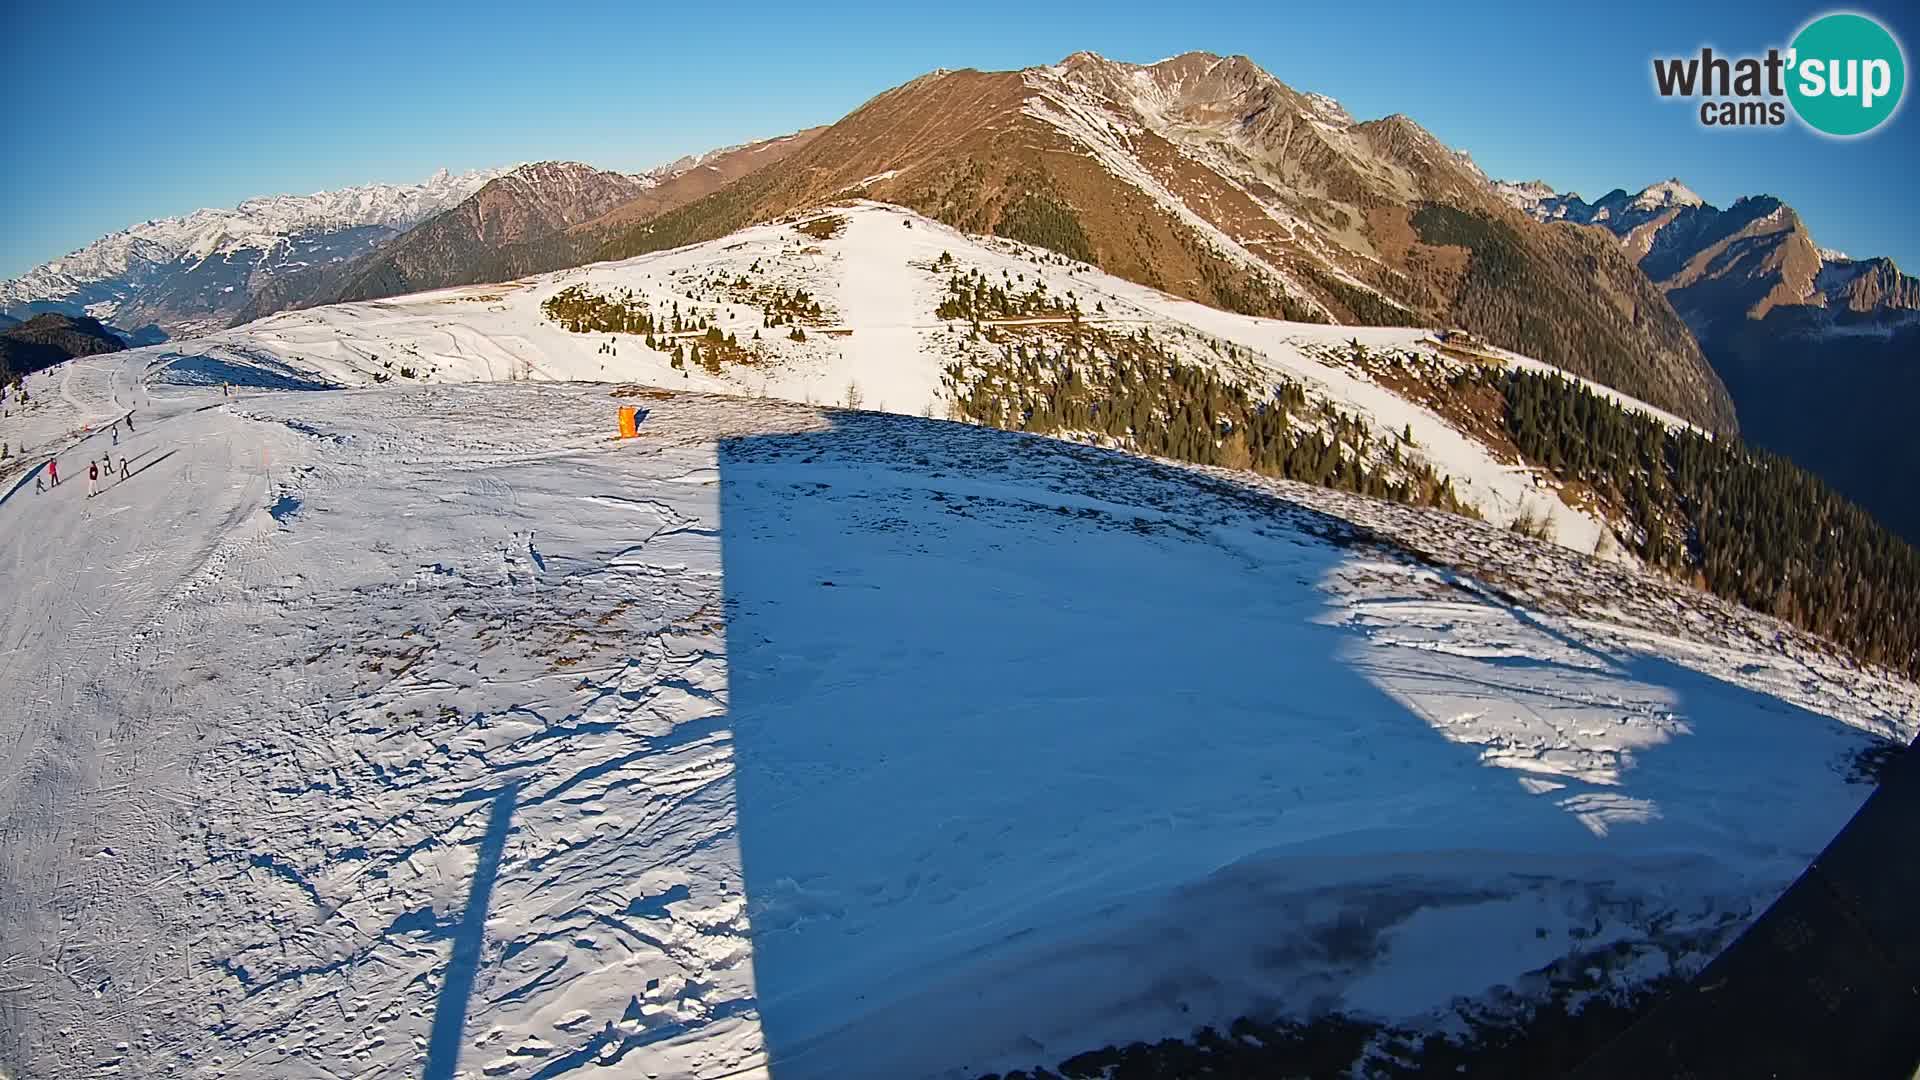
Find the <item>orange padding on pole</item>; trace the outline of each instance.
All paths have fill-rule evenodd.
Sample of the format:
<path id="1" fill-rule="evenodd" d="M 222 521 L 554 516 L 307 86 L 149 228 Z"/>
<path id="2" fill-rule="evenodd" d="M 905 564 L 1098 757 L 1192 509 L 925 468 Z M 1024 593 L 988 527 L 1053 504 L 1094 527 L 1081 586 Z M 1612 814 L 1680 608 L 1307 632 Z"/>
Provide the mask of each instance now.
<path id="1" fill-rule="evenodd" d="M 632 438 L 637 436 L 638 408 L 630 406 L 620 406 L 619 411 L 619 429 L 621 438 Z"/>

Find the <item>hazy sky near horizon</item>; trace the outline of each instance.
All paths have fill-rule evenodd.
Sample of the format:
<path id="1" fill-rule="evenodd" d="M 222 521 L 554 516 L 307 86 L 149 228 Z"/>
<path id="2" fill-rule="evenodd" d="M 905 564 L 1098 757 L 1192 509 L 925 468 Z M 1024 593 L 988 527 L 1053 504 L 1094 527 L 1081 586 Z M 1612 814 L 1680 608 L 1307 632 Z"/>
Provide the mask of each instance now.
<path id="1" fill-rule="evenodd" d="M 0 45 L 0 87 L 13 119 L 0 175 L 0 277 L 9 277 L 135 222 L 274 193 L 305 192 L 532 160 L 569 159 L 634 171 L 689 153 L 833 121 L 876 93 L 937 67 L 1015 68 L 1053 62 L 1079 49 L 1139 63 L 1190 50 L 1245 54 L 1292 87 L 1333 95 L 1361 120 L 1402 111 L 1499 178 L 1540 179 L 1591 197 L 1676 176 L 1717 206 L 1746 194 L 1773 193 L 1798 208 L 1823 246 L 1896 258 L 1909 273 L 1920 269 L 1920 226 L 1912 209 L 1920 147 L 1920 121 L 1910 104 L 1870 138 L 1826 140 L 1790 122 L 1785 129 L 1714 131 L 1700 127 L 1694 105 L 1656 98 L 1650 58 L 1696 54 L 1703 44 L 1736 56 L 1785 45 L 1801 24 L 1830 8 L 1771 2 L 1677 5 L 1628 0 L 1604 8 L 1530 4 L 1451 12 L 1443 5 L 1181 5 L 1120 2 L 1080 6 L 1000 3 L 914 9 L 897 4 L 741 5 L 387 5 L 348 0 L 322 5 L 108 3 L 17 10 Z M 1890 25 L 1913 58 L 1920 23 L 1903 5 L 1849 5 Z"/>

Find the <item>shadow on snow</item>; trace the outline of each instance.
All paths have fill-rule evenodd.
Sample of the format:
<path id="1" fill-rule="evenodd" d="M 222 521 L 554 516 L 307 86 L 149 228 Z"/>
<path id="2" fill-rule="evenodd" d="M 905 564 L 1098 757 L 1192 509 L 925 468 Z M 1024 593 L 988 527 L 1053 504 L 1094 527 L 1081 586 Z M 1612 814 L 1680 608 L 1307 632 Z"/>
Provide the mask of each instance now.
<path id="1" fill-rule="evenodd" d="M 720 447 L 720 514 L 737 837 L 751 916 L 757 1008 L 770 1070 L 777 1077 L 912 1075 L 1044 1061 L 1109 1042 L 1251 1013 L 1381 1006 L 1451 990 L 1465 961 L 1492 986 L 1518 974 L 1512 954 L 1476 960 L 1469 921 L 1455 953 L 1405 961 L 1385 984 L 1367 977 L 1397 928 L 1418 917 L 1498 906 L 1552 881 L 1592 890 L 1596 859 L 1664 874 L 1677 864 L 1656 815 L 1631 827 L 1652 830 L 1624 847 L 1482 760 L 1482 745 L 1454 742 L 1367 674 L 1365 636 L 1328 619 L 1323 580 L 1377 542 L 1363 530 L 1252 489 L 1102 450 L 939 422 L 839 413 L 830 432 L 731 439 Z M 1700 778 L 1862 738 L 1827 719 L 1655 658 L 1615 656 L 1573 643 L 1616 676 L 1668 691 L 1691 731 L 1639 755 L 1619 790 L 1648 800 L 1706 798 Z M 432 1030 L 427 1078 L 452 1077 L 514 793 L 498 793 Z M 620 1040 L 610 1032 L 539 1070 L 546 1077 L 685 1031 L 673 1025 Z M 1502 695 L 1531 665 L 1510 659 L 1482 664 L 1487 694 Z M 1816 847 L 1845 817 L 1800 823 Z"/>
<path id="2" fill-rule="evenodd" d="M 454 933 L 452 951 L 435 1011 L 424 1076 L 426 1080 L 452 1080 L 458 1067 L 468 1003 L 476 980 L 485 937 L 485 928 L 493 889 L 517 800 L 517 786 L 510 784 L 491 796 L 487 829 L 482 840 L 466 905 Z"/>
<path id="3" fill-rule="evenodd" d="M 1360 636 L 1327 622 L 1319 581 L 1372 538 L 1358 528 L 1251 489 L 1100 450 L 943 423 L 839 413 L 832 432 L 734 439 L 721 449 L 723 556 L 738 823 L 763 1035 L 775 1076 L 884 1075 L 993 1064 L 992 1057 L 1165 1027 L 1167 1019 L 1338 997 L 1336 984 L 1382 951 L 1382 935 L 1416 908 L 1479 904 L 1522 871 L 1553 873 L 1558 859 L 1612 857 L 1612 849 L 1567 810 L 1481 763 L 1480 746 L 1455 744 L 1362 674 L 1352 659 Z M 1693 729 L 1659 779 L 1679 783 L 1732 746 L 1768 755 L 1792 726 L 1843 740 L 1834 722 L 1654 659 L 1612 660 L 1629 677 L 1702 702 Z M 1761 702 L 1777 724 L 1730 731 L 1710 714 Z M 1478 846 L 1505 854 L 1448 861 L 1428 854 Z M 1489 986 L 1518 972 L 1489 969 Z"/>

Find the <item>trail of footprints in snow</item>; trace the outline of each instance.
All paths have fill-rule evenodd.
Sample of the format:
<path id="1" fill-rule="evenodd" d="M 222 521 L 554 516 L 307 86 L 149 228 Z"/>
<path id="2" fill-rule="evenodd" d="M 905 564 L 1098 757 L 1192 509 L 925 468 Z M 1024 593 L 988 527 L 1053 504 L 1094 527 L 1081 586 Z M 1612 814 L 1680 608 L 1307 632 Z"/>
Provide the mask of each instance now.
<path id="1" fill-rule="evenodd" d="M 277 895 L 261 909 L 311 913 L 298 921 L 215 929 L 206 944 L 224 973 L 207 989 L 210 1010 L 247 1021 L 225 1029 L 251 1053 L 375 1063 L 392 1056 L 416 1065 L 486 820 L 484 796 L 509 782 L 522 785 L 493 901 L 497 910 L 537 895 L 543 933 L 505 924 L 490 929 L 470 1012 L 469 1037 L 490 1044 L 488 1016 L 515 1017 L 515 1030 L 542 1000 L 598 1000 L 608 1008 L 552 1028 L 556 1040 L 632 1038 L 661 1025 L 696 1025 L 751 1004 L 724 974 L 747 959 L 746 909 L 737 881 L 720 896 L 689 896 L 685 884 L 651 875 L 668 837 L 689 837 L 695 846 L 733 844 L 731 736 L 720 721 L 726 708 L 718 582 L 619 559 L 589 573 L 544 576 L 539 590 L 500 589 L 493 575 L 436 565 L 416 576 L 410 589 L 315 598 L 313 624 L 361 626 L 348 642 L 293 659 L 331 702 L 314 729 L 290 739 L 235 738 L 219 755 L 238 786 L 279 793 L 287 802 L 264 831 L 216 833 L 208 845 L 228 877 L 210 888 L 249 888 Z M 324 1026 L 303 1020 L 317 1010 L 345 1018 L 348 1043 L 318 1044 Z M 553 1043 L 505 1048 L 517 1061 L 557 1051 Z M 205 587 L 235 555 L 230 550 L 194 579 Z M 699 524 L 663 511 L 660 533 Z M 373 1014 L 369 1001 L 395 1003 Z"/>

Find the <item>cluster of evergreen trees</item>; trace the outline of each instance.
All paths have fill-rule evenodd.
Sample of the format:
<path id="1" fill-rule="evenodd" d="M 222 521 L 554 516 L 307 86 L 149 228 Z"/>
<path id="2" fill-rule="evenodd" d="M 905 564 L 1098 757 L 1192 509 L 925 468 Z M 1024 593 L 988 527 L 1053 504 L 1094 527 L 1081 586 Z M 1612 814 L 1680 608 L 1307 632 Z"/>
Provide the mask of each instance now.
<path id="1" fill-rule="evenodd" d="M 843 229 L 846 224 L 846 219 L 840 215 L 827 214 L 795 226 L 798 232 L 817 240 L 826 240 L 837 236 Z"/>
<path id="2" fill-rule="evenodd" d="M 817 300 L 806 290 L 776 287 L 755 296 L 755 300 L 764 307 L 763 327 L 773 327 L 783 325 L 798 326 L 798 321 L 803 319 L 817 322 L 822 319 L 824 312 Z"/>
<path id="3" fill-rule="evenodd" d="M 1094 262 L 1093 246 L 1078 218 L 1072 210 L 1046 192 L 1030 187 L 1021 197 L 1002 209 L 994 230 L 998 235 L 1051 250 L 1083 263 Z"/>
<path id="4" fill-rule="evenodd" d="M 673 302 L 667 315 L 655 316 L 646 300 L 625 289 L 618 297 L 605 297 L 576 284 L 543 301 L 542 308 L 547 317 L 573 333 L 626 333 L 645 337 L 648 348 L 665 349 L 672 337 L 692 333 L 717 332 L 713 319 L 719 315 L 717 308 L 710 314 L 694 306 L 683 311 L 678 301 Z"/>
<path id="5" fill-rule="evenodd" d="M 717 375 L 725 365 L 754 363 L 759 357 L 752 348 L 741 343 L 734 332 L 723 332 L 707 313 L 695 307 L 684 311 L 676 300 L 667 314 L 656 316 L 644 299 L 625 289 L 616 297 L 603 296 L 576 284 L 561 291 L 541 304 L 546 316 L 571 332 L 641 335 L 647 348 L 666 353 L 672 367 L 683 370 L 691 363 Z M 803 291 L 781 293 L 781 320 L 792 322 L 792 312 L 819 312 L 819 306 Z M 794 327 L 795 340 L 805 340 L 798 326 Z M 613 352 L 610 344 L 602 346 L 602 352 Z"/>
<path id="6" fill-rule="evenodd" d="M 993 282 L 976 268 L 966 275 L 954 274 L 949 277 L 947 294 L 936 308 L 937 317 L 944 320 L 974 320 L 1037 317 L 1078 317 L 1080 313 L 1077 298 L 1049 295 L 1045 282 L 1036 273 L 1034 285 L 1022 292 L 1012 281 Z M 950 262 L 950 256 L 942 254 L 943 261 Z"/>
<path id="7" fill-rule="evenodd" d="M 572 285 L 543 302 L 542 310 L 549 319 L 573 333 L 621 333 L 650 336 L 658 328 L 647 304 L 628 290 L 619 298 L 604 297 L 579 285 Z M 674 321 L 679 321 L 677 306 Z"/>
<path id="8" fill-rule="evenodd" d="M 949 364 L 944 377 L 957 417 L 993 427 L 1039 433 L 1103 434 L 1136 451 L 1199 464 L 1238 468 L 1398 501 L 1462 510 L 1449 482 L 1423 461 L 1409 460 L 1397 439 L 1380 451 L 1362 422 L 1324 407 L 1305 424 L 1293 419 L 1309 410 L 1303 388 L 1287 380 L 1256 392 L 1204 365 L 1183 362 L 1144 329 L 1128 336 L 1082 327 L 1050 347 L 1047 341 L 1008 343 L 997 362 Z"/>
<path id="9" fill-rule="evenodd" d="M 718 326 L 708 325 L 700 337 L 671 343 L 661 342 L 657 347 L 668 351 L 670 364 L 677 369 L 684 369 L 688 363 L 703 366 L 709 373 L 718 375 L 726 364 L 750 364 L 758 357 L 748 347 L 741 344 L 733 332 L 723 333 Z M 648 347 L 656 347 L 650 339 Z"/>
<path id="10" fill-rule="evenodd" d="M 1175 232 L 1188 252 L 1215 306 L 1241 314 L 1285 319 L 1290 321 L 1326 323 L 1326 317 L 1306 302 L 1294 296 L 1283 287 L 1260 272 L 1239 265 L 1215 250 L 1211 242 L 1183 224 Z"/>
<path id="11" fill-rule="evenodd" d="M 1374 292 L 1356 285 L 1327 271 L 1309 267 L 1306 272 L 1316 285 L 1329 294 L 1353 316 L 1353 320 L 1363 325 L 1384 326 L 1416 326 L 1423 322 L 1421 317 L 1407 308 Z"/>
<path id="12" fill-rule="evenodd" d="M 1455 284 L 1432 263 L 1411 270 L 1413 295 L 1428 291 L 1446 305 L 1448 319 L 1498 344 L 1595 380 L 1714 428 L 1731 427 L 1731 404 L 1707 385 L 1708 377 L 1683 323 L 1671 316 L 1663 318 L 1647 309 L 1628 316 L 1614 303 L 1596 302 L 1596 288 L 1632 300 L 1635 287 L 1647 285 L 1643 276 L 1603 255 L 1609 243 L 1583 230 L 1555 230 L 1523 235 L 1511 224 L 1482 211 L 1471 212 L 1442 204 L 1427 204 L 1411 215 L 1410 223 L 1424 244 L 1465 248 L 1471 254 L 1464 279 Z"/>
<path id="13" fill-rule="evenodd" d="M 763 328 L 800 325 L 804 321 L 815 326 L 829 321 L 832 315 L 809 290 L 796 287 L 756 284 L 754 276 L 761 272 L 760 260 L 755 260 L 745 273 L 714 272 L 691 278 L 676 278 L 676 286 L 698 301 L 713 303 L 716 317 L 722 304 L 761 308 Z M 690 328 L 704 329 L 704 324 Z"/>
<path id="14" fill-rule="evenodd" d="M 1731 438 L 1709 438 L 1692 431 L 1676 431 L 1556 374 L 1515 371 L 1471 376 L 1504 381 L 1506 431 L 1522 454 L 1562 478 L 1586 484 L 1628 522 L 1630 545 L 1653 566 L 1681 575 L 1726 598 L 1834 640 L 1864 659 L 1920 677 L 1920 553 L 1814 476 L 1783 458 L 1748 447 Z"/>

